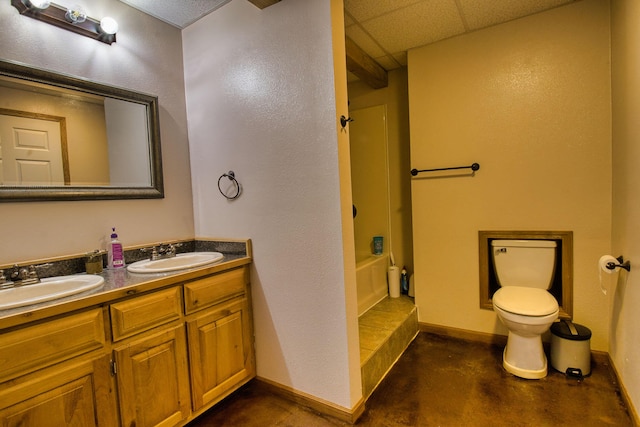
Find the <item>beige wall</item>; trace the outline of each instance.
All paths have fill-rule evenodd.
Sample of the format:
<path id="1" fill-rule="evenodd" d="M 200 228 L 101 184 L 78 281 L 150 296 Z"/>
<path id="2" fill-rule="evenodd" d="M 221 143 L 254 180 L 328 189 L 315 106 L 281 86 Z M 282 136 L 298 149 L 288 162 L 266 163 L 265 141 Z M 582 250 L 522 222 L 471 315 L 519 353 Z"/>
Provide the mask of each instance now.
<path id="1" fill-rule="evenodd" d="M 621 377 L 623 384 L 635 407 L 640 409 L 640 349 L 638 313 L 640 309 L 640 277 L 638 273 L 640 257 L 640 169 L 637 164 L 640 159 L 640 95 L 640 3 L 636 0 L 617 0 L 611 2 L 612 42 L 612 125 L 613 151 L 613 233 L 612 246 L 614 255 L 623 255 L 631 261 L 632 269 L 630 274 L 622 273 L 609 292 L 611 314 L 610 339 L 609 351 L 615 367 Z"/>
<path id="2" fill-rule="evenodd" d="M 0 227 L 3 243 L 0 247 L 0 265 L 61 255 L 82 253 L 105 245 L 104 239 L 112 226 L 116 226 L 124 246 L 181 238 L 193 237 L 194 230 L 183 72 L 181 36 L 180 30 L 136 10 L 117 0 L 93 0 L 87 9 L 90 16 L 100 18 L 107 15 L 116 18 L 120 27 L 115 44 L 108 45 L 21 15 L 9 2 L 0 2 L 0 58 L 19 62 L 158 96 L 159 104 L 165 190 L 165 199 L 154 200 L 0 203 L 2 221 Z"/>
<path id="3" fill-rule="evenodd" d="M 387 117 L 388 157 L 389 165 L 390 209 L 392 248 L 396 263 L 401 266 L 406 266 L 409 272 L 413 271 L 413 259 L 411 211 L 409 144 L 409 124 L 407 70 L 403 68 L 389 72 L 389 87 L 375 90 L 359 80 L 348 84 L 349 102 L 349 110 L 355 110 L 378 105 L 386 105 Z"/>
<path id="4" fill-rule="evenodd" d="M 416 301 L 421 322 L 481 332 L 507 334 L 493 312 L 479 309 L 478 230 L 572 230 L 574 234 L 574 321 L 587 326 L 593 331 L 592 348 L 603 351 L 608 349 L 607 299 L 600 291 L 596 266 L 600 256 L 610 252 L 611 224 L 611 148 L 609 38 L 609 2 L 600 0 L 584 0 L 570 5 L 444 41 L 408 52 L 412 166 L 419 169 L 480 163 L 481 167 L 475 177 L 412 180 L 414 258 L 416 273 Z"/>

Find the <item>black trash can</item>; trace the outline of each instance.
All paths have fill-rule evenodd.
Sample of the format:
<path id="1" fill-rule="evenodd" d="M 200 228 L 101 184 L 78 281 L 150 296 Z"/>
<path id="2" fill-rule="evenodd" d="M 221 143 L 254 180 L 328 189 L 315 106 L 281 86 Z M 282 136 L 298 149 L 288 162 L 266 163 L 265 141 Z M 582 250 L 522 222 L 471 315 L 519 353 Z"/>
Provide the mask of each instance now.
<path id="1" fill-rule="evenodd" d="M 557 370 L 571 376 L 581 377 L 590 375 L 591 371 L 591 361 L 590 340 L 592 332 L 586 327 L 564 319 L 554 323 L 551 327 L 551 345 L 550 354 L 552 367 Z"/>

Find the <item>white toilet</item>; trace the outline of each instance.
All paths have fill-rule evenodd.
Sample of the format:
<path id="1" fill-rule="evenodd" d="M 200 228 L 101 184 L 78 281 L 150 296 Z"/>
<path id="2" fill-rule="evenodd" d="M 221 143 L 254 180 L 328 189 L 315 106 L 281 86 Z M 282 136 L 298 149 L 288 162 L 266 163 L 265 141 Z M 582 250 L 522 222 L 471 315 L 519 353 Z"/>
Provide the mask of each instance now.
<path id="1" fill-rule="evenodd" d="M 493 309 L 509 331 L 507 344 L 503 354 L 503 367 L 509 372 L 519 377 L 530 379 L 544 378 L 547 374 L 547 359 L 543 349 L 541 335 L 546 332 L 558 317 L 559 307 L 555 298 L 547 291 L 551 286 L 555 268 L 556 252 L 556 242 L 547 240 L 493 240 L 491 244 L 494 270 L 500 287 L 492 297 Z"/>

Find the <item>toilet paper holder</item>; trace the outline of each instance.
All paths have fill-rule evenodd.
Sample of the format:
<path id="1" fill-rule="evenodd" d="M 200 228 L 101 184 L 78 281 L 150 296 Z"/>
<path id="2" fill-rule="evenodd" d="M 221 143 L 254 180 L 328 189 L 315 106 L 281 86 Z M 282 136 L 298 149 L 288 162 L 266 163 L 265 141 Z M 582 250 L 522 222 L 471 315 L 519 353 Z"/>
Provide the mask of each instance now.
<path id="1" fill-rule="evenodd" d="M 606 264 L 606 268 L 610 270 L 614 270 L 616 268 L 622 268 L 630 272 L 630 262 L 629 260 L 625 261 L 624 260 L 623 256 L 620 256 L 616 258 L 618 260 L 619 264 L 615 264 L 614 262 L 609 262 Z"/>

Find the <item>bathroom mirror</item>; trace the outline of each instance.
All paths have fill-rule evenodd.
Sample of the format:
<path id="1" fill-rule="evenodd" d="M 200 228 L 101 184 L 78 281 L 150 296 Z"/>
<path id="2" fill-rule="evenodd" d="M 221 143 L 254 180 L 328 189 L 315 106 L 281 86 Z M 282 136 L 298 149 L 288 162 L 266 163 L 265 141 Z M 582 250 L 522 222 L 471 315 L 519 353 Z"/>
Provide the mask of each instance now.
<path id="1" fill-rule="evenodd" d="M 164 197 L 161 155 L 158 102 L 157 97 L 28 66 L 23 64 L 0 60 L 0 202 L 64 200 L 139 199 Z"/>

